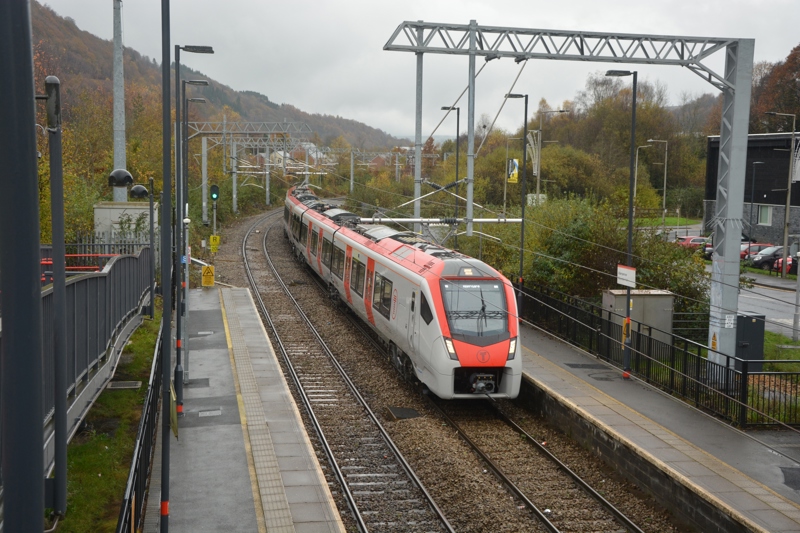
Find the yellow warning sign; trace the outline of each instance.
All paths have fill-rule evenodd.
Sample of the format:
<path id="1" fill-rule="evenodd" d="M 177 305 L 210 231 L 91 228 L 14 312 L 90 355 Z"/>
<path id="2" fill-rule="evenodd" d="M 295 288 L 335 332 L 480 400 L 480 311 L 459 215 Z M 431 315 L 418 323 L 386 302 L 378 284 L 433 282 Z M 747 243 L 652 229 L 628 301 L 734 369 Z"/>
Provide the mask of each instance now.
<path id="1" fill-rule="evenodd" d="M 209 242 L 211 246 L 218 246 L 220 243 L 220 236 L 218 235 L 211 235 L 209 238 Z"/>
<path id="2" fill-rule="evenodd" d="M 202 287 L 214 287 L 214 280 L 215 276 L 214 271 L 214 266 L 208 265 L 202 267 Z"/>
<path id="3" fill-rule="evenodd" d="M 713 333 L 712 336 L 712 341 L 711 346 L 712 350 L 716 351 L 717 349 L 717 338 L 716 333 Z"/>

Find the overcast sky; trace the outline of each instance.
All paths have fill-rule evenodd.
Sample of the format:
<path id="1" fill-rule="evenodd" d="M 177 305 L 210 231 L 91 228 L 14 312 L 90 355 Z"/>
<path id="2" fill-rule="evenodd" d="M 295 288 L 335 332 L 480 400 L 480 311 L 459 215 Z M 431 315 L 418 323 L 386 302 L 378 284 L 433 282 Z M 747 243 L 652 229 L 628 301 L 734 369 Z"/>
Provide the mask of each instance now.
<path id="1" fill-rule="evenodd" d="M 240 0 L 171 0 L 171 44 L 213 45 L 216 55 L 181 54 L 181 62 L 234 89 L 258 91 L 277 103 L 291 104 L 306 112 L 335 115 L 362 122 L 397 136 L 414 136 L 416 59 L 413 53 L 382 50 L 396 28 L 404 21 L 468 24 L 474 18 L 478 24 L 521 28 L 689 36 L 755 38 L 755 61 L 781 61 L 800 40 L 800 0 L 561 0 L 557 2 L 537 0 L 310 0 L 306 1 Z M 531 60 L 524 69 L 513 91 L 529 94 L 531 112 L 542 97 L 555 109 L 583 89 L 588 75 L 611 68 L 637 69 L 641 79 L 666 84 L 671 103 L 679 103 L 682 94 L 718 93 L 716 89 L 685 68 L 564 61 Z M 428 54 L 424 58 L 423 93 L 423 138 L 430 134 L 444 115 L 440 108 L 452 104 L 468 83 L 468 57 Z M 123 1 L 124 44 L 145 55 L 161 61 L 161 4 L 159 0 Z M 510 59 L 490 62 L 476 82 L 476 117 L 484 113 L 493 119 L 521 66 Z M 60 16 L 72 17 L 80 28 L 109 40 L 113 34 L 113 0 L 46 0 Z M 513 131 L 522 123 L 522 103 L 509 100 L 496 125 Z M 448 118 L 436 135 L 453 135 L 455 117 Z M 466 95 L 462 100 L 461 131 L 466 132 Z M 709 63 L 718 72 L 722 72 L 722 53 L 718 61 Z"/>

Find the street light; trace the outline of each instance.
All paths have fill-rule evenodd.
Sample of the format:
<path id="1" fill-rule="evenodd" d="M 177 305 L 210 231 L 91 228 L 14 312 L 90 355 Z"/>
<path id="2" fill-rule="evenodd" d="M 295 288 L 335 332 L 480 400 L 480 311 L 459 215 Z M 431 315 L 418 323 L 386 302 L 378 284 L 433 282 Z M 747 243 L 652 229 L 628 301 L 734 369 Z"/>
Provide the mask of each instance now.
<path id="1" fill-rule="evenodd" d="M 665 149 L 664 170 L 664 174 L 662 198 L 662 224 L 665 233 L 666 202 L 667 171 L 668 153 L 668 140 L 648 139 L 647 142 L 650 143 L 656 143 L 654 142 L 664 143 Z"/>
<path id="2" fill-rule="evenodd" d="M 509 171 L 508 162 L 509 164 L 509 141 L 517 140 L 521 140 L 521 138 L 507 138 L 506 168 L 505 170 L 504 185 L 503 216 L 505 219 L 506 213 L 506 199 L 507 185 L 509 177 L 508 173 Z"/>
<path id="3" fill-rule="evenodd" d="M 459 147 L 460 125 L 460 108 L 453 106 L 445 106 L 440 109 L 448 111 L 456 110 L 456 144 L 455 181 L 456 183 L 455 188 L 455 218 L 458 219 L 458 189 L 459 157 Z M 454 247 L 457 247 L 457 232 L 454 238 Z"/>
<path id="4" fill-rule="evenodd" d="M 191 53 L 214 54 L 212 46 L 192 45 L 181 46 L 176 44 L 174 46 L 175 64 L 175 172 L 176 177 L 175 184 L 176 204 L 174 221 L 175 271 L 175 286 L 176 334 L 176 365 L 174 373 L 177 412 L 179 416 L 183 416 L 183 369 L 181 361 L 182 327 L 181 308 L 181 275 L 180 262 L 183 234 L 181 221 L 184 202 L 183 198 L 182 167 L 183 157 L 181 128 L 182 121 L 181 107 L 182 103 L 181 90 L 184 86 L 181 82 L 180 67 L 180 51 L 184 50 Z M 164 314 L 171 313 L 170 309 L 163 309 Z M 164 196 L 168 195 L 170 191 L 164 190 Z M 166 220 L 162 220 L 162 224 L 166 224 Z"/>
<path id="5" fill-rule="evenodd" d="M 635 202 L 636 192 L 638 188 L 638 168 L 639 150 L 643 148 L 650 148 L 652 145 L 645 145 L 641 146 L 638 146 L 636 150 L 635 160 L 634 165 L 634 190 L 633 188 L 634 209 L 633 213 L 635 214 Z"/>
<path id="6" fill-rule="evenodd" d="M 635 153 L 636 109 L 637 83 L 637 71 L 609 70 L 605 75 L 612 77 L 624 77 L 632 75 L 632 107 L 630 153 L 630 168 L 628 214 L 627 255 L 626 262 L 628 267 L 632 267 L 632 251 L 633 217 L 635 186 Z M 631 289 L 628 285 L 626 289 L 626 312 L 625 327 L 623 328 L 624 336 L 623 365 L 623 378 L 628 379 L 630 375 L 631 345 L 631 322 L 630 318 L 631 308 Z"/>
<path id="7" fill-rule="evenodd" d="M 522 143 L 522 151 L 523 149 L 522 162 L 521 199 L 521 226 L 520 249 L 520 257 L 518 281 L 519 286 L 518 301 L 518 317 L 522 312 L 522 287 L 524 283 L 523 273 L 524 261 L 524 244 L 525 222 L 525 209 L 527 202 L 526 179 L 526 170 L 527 162 L 526 158 L 527 128 L 528 94 L 506 94 L 504 98 L 524 98 L 524 119 Z"/>
<path id="8" fill-rule="evenodd" d="M 792 117 L 792 130 L 790 146 L 789 171 L 787 185 L 787 192 L 785 206 L 784 231 L 783 236 L 783 258 L 781 276 L 785 278 L 787 273 L 788 238 L 790 219 L 791 197 L 793 173 L 793 165 L 795 157 L 794 145 L 795 137 L 796 115 L 790 113 L 766 112 L 765 114 L 773 116 L 781 116 Z M 797 320 L 795 320 L 795 330 L 797 325 Z"/>
<path id="9" fill-rule="evenodd" d="M 765 164 L 761 161 L 755 161 L 751 164 L 753 165 L 753 169 L 751 181 L 751 195 L 749 223 L 750 223 L 750 230 L 749 241 L 753 243 L 754 235 L 754 227 L 755 225 L 753 219 L 754 190 L 754 186 L 756 179 L 756 165 Z"/>
<path id="10" fill-rule="evenodd" d="M 536 197 L 536 204 L 538 207 L 540 200 L 541 167 L 543 135 L 543 114 L 564 113 L 568 111 L 563 109 L 557 109 L 559 110 L 540 111 L 538 112 L 539 116 L 538 148 L 538 153 L 536 173 L 537 178 Z"/>
<path id="11" fill-rule="evenodd" d="M 188 369 L 189 351 L 188 335 L 186 333 L 186 319 L 189 303 L 188 299 L 190 260 L 188 230 L 189 213 L 188 204 L 188 108 L 189 102 L 206 103 L 206 99 L 195 97 L 189 98 L 185 97 L 185 84 L 207 86 L 208 82 L 204 80 L 187 80 L 182 83 L 182 93 L 184 103 L 182 149 L 183 164 L 182 168 L 183 172 L 182 182 L 184 203 L 180 206 L 184 217 L 183 224 L 179 230 L 181 234 L 179 241 L 182 245 L 182 252 L 185 262 L 183 276 L 183 282 L 178 285 L 183 288 L 182 303 L 176 324 L 180 326 L 180 332 L 178 336 L 182 341 L 185 365 L 180 369 L 182 373 L 178 374 L 176 366 L 176 383 L 180 380 L 184 381 L 180 386 L 176 384 L 176 404 L 182 407 L 183 401 L 183 391 L 182 384 L 188 383 L 189 375 Z M 180 280 L 181 273 L 179 271 L 178 275 Z M 181 360 L 176 357 L 176 362 Z"/>
<path id="12" fill-rule="evenodd" d="M 785 214 L 785 220 L 783 250 L 783 259 L 782 276 L 786 277 L 788 244 L 789 215 L 790 211 L 791 189 L 794 170 L 795 148 L 796 115 L 787 113 L 767 112 L 766 114 L 774 116 L 792 116 L 792 130 L 790 146 L 790 150 L 789 175 L 787 185 L 787 192 Z M 795 310 L 793 318 L 793 340 L 798 341 L 798 328 L 800 328 L 800 266 L 798 269 L 795 305 Z M 800 253 L 796 259 L 800 261 Z"/>
<path id="13" fill-rule="evenodd" d="M 154 226 L 154 201 L 152 193 L 153 187 L 153 179 L 151 176 L 149 179 L 150 187 L 150 191 L 142 185 L 134 185 L 129 192 L 131 197 L 140 199 L 149 197 L 149 239 L 151 258 L 150 308 L 150 319 L 154 320 L 155 292 L 155 269 Z"/>

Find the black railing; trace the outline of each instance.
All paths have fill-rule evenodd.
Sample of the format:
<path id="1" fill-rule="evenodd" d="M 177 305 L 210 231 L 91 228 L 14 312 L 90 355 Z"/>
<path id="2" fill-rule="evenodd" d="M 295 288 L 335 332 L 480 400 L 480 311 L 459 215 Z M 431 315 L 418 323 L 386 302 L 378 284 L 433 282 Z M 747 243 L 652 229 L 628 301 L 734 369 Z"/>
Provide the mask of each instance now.
<path id="1" fill-rule="evenodd" d="M 800 425 L 800 361 L 748 361 L 714 352 L 699 342 L 632 321 L 632 344 L 631 371 L 638 378 L 684 400 L 688 403 L 743 427 L 755 425 Z M 622 330 L 622 316 L 571 296 L 540 286 L 522 288 L 526 297 L 521 318 L 622 369 L 623 363 Z M 709 351 L 714 355 L 713 360 L 708 359 Z"/>
<path id="2" fill-rule="evenodd" d="M 116 533 L 125 533 L 141 531 L 153 453 L 157 436 L 159 410 L 158 410 L 162 379 L 162 367 L 161 348 L 164 336 L 163 321 L 155 347 L 147 393 L 143 407 L 130 470 L 123 500 L 121 504 Z"/>

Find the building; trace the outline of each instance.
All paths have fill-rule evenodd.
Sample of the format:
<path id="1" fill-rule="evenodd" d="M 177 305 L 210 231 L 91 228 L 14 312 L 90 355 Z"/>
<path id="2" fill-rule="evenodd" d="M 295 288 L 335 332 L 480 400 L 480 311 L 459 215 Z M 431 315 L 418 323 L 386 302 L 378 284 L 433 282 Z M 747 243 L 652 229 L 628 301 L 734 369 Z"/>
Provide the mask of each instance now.
<path id="1" fill-rule="evenodd" d="M 748 136 L 747 161 L 742 222 L 742 234 L 754 240 L 779 244 L 783 243 L 787 183 L 789 175 L 791 133 L 776 133 L 774 134 L 752 134 Z M 716 212 L 717 176 L 719 164 L 719 136 L 708 136 L 707 167 L 704 202 L 704 226 L 709 232 L 712 230 L 711 221 Z M 797 182 L 800 178 L 800 165 L 795 164 L 791 192 L 789 233 L 791 242 L 800 240 L 800 186 Z M 800 138 L 796 135 L 795 145 Z"/>

